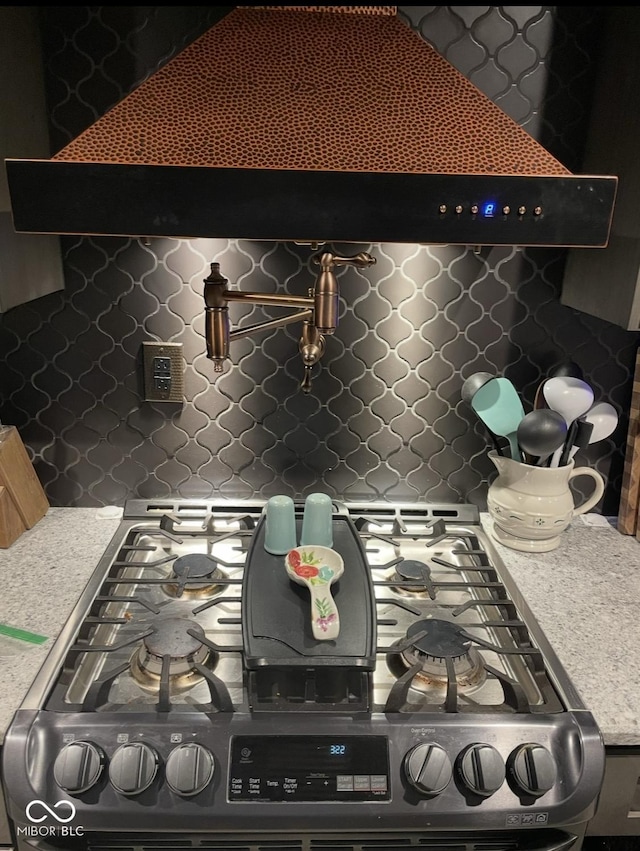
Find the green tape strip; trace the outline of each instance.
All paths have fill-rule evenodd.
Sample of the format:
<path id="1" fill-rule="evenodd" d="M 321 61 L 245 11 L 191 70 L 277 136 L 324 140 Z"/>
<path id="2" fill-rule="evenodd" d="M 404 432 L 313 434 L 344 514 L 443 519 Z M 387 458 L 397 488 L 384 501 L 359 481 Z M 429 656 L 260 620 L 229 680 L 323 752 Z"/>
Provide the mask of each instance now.
<path id="1" fill-rule="evenodd" d="M 0 623 L 0 634 L 8 637 L 34 644 L 42 644 L 49 639 L 45 636 L 39 635 L 25 630 Z"/>

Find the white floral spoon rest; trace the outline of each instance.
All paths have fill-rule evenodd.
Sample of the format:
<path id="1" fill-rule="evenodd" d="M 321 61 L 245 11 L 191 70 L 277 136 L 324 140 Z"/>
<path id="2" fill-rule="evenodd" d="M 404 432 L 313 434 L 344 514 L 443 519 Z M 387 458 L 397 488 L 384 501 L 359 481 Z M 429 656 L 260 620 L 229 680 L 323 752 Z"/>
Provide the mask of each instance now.
<path id="1" fill-rule="evenodd" d="M 326 547 L 309 545 L 290 550 L 285 559 L 285 566 L 290 579 L 309 588 L 310 593 L 311 611 L 311 623 L 313 635 L 316 640 L 332 640 L 338 637 L 340 629 L 339 614 L 329 586 L 341 577 L 344 571 L 344 563 L 342 557 L 334 550 Z"/>

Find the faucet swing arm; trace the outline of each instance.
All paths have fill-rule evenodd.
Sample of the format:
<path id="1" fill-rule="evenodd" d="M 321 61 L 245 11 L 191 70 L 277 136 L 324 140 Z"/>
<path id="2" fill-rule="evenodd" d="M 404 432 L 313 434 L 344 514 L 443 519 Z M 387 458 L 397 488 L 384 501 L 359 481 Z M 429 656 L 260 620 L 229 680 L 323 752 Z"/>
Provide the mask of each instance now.
<path id="1" fill-rule="evenodd" d="M 230 331 L 229 338 L 230 342 L 250 336 L 261 331 L 271 330 L 301 321 L 310 320 L 314 312 L 310 309 L 305 309 L 288 315 Z"/>

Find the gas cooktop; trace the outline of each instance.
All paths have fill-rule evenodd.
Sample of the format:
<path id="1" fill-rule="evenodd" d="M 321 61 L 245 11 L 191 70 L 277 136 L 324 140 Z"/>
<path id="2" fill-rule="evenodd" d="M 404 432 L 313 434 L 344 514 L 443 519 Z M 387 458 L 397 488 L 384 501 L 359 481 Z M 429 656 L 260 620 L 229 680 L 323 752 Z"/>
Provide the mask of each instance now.
<path id="1" fill-rule="evenodd" d="M 485 707 L 500 713 L 559 711 L 563 708 L 546 672 L 541 650 L 535 645 L 499 575 L 479 526 L 464 526 L 464 518 L 474 519 L 474 511 L 458 508 L 454 526 L 449 508 L 421 512 L 407 508 L 336 506 L 333 541 L 348 565 L 335 593 L 338 608 L 343 610 L 341 635 L 333 642 L 316 642 L 309 628 L 307 591 L 291 582 L 284 570 L 284 559 L 265 551 L 262 507 L 144 505 L 128 504 L 125 518 L 134 522 L 108 566 L 66 658 L 63 669 L 45 705 L 57 711 L 136 712 L 143 706 L 158 711 L 335 711 L 339 709 L 393 712 L 473 712 Z"/>
<path id="2" fill-rule="evenodd" d="M 6 736 L 3 766 L 11 765 L 10 809 L 17 820 L 31 797 L 54 803 L 67 794 L 88 831 L 156 831 L 185 831 L 211 832 L 210 812 L 216 811 L 216 831 L 326 829 L 328 816 L 336 829 L 365 828 L 375 803 L 379 825 L 423 830 L 427 814 L 432 829 L 476 829 L 479 807 L 485 829 L 572 827 L 577 836 L 592 811 L 602 778 L 604 753 L 595 721 L 584 708 L 484 532 L 475 506 L 333 502 L 333 540 L 346 568 L 332 590 L 342 625 L 337 639 L 319 642 L 311 633 L 308 590 L 287 577 L 283 558 L 264 549 L 264 501 L 134 501 L 127 503 L 120 526 Z M 296 504 L 296 524 L 300 532 L 303 504 Z"/>

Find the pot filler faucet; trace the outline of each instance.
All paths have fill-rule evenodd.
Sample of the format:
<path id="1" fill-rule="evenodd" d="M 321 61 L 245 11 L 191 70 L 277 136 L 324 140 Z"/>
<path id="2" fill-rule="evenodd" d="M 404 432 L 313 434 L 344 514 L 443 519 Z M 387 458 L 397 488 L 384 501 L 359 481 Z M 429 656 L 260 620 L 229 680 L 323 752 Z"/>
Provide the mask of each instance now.
<path id="1" fill-rule="evenodd" d="M 338 323 L 339 289 L 334 270 L 335 266 L 352 265 L 363 269 L 376 263 L 376 259 L 367 253 L 362 252 L 350 257 L 336 255 L 328 250 L 312 257 L 313 261 L 321 267 L 315 286 L 309 289 L 307 296 L 296 296 L 238 291 L 228 289 L 228 280 L 221 274 L 219 263 L 210 263 L 210 275 L 204 281 L 206 356 L 214 362 L 214 372 L 221 372 L 232 341 L 261 332 L 302 321 L 302 331 L 298 346 L 304 367 L 304 376 L 300 388 L 307 394 L 311 389 L 311 370 L 323 355 L 325 348 L 325 336 L 334 334 Z M 265 305 L 278 305 L 294 309 L 292 314 L 234 330 L 230 329 L 228 303 L 233 301 Z"/>

